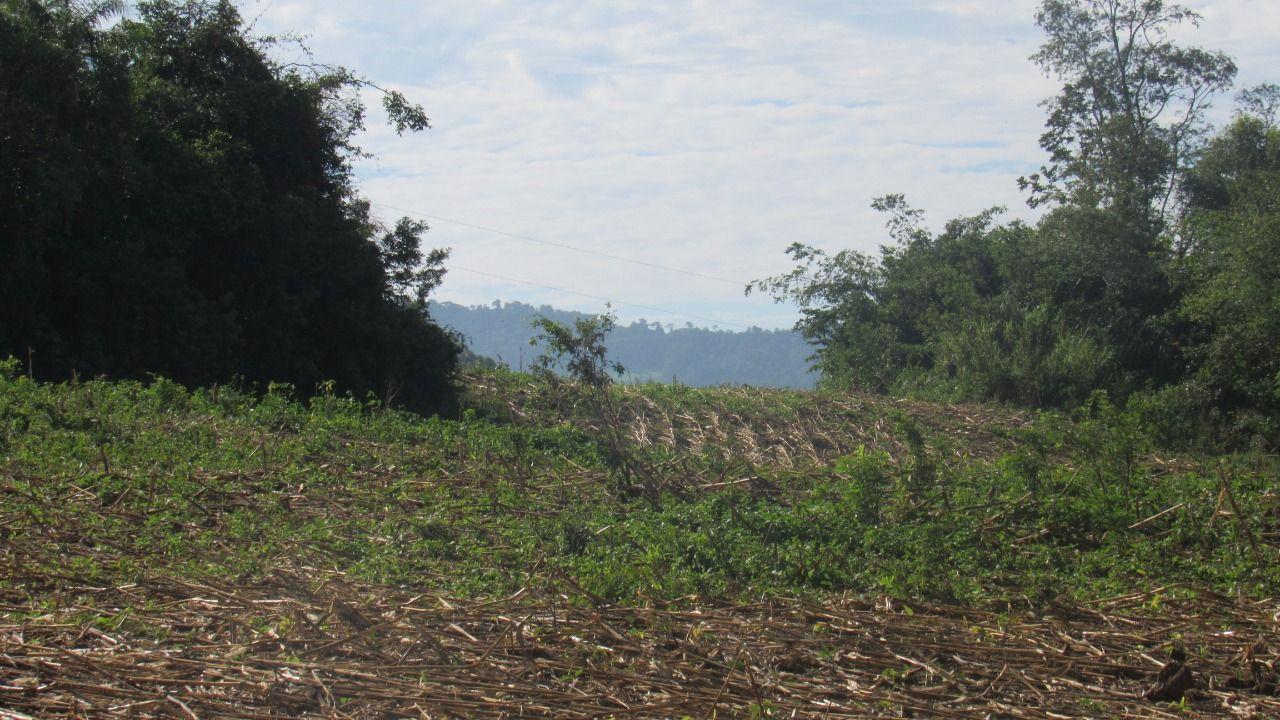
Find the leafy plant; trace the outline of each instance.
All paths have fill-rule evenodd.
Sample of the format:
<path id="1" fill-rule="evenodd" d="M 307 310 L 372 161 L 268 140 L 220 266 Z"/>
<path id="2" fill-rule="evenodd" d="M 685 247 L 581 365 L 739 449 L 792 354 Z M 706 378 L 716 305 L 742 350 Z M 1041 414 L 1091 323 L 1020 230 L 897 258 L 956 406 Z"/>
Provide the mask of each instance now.
<path id="1" fill-rule="evenodd" d="M 625 429 L 616 400 L 610 392 L 612 374 L 621 375 L 626 371 L 619 363 L 609 361 L 605 339 L 615 326 L 616 317 L 611 311 L 598 316 L 579 318 L 571 328 L 546 318 L 539 318 L 533 325 L 540 333 L 530 340 L 532 345 L 543 345 L 544 351 L 535 362 L 535 374 L 540 377 L 552 393 L 580 400 L 586 407 L 595 434 L 605 449 L 607 465 L 616 473 L 615 489 L 624 500 L 639 496 L 656 506 L 660 500 L 661 491 L 653 469 L 643 462 L 625 434 Z M 574 387 L 565 387 L 554 371 L 558 369 L 565 371 L 578 384 Z"/>

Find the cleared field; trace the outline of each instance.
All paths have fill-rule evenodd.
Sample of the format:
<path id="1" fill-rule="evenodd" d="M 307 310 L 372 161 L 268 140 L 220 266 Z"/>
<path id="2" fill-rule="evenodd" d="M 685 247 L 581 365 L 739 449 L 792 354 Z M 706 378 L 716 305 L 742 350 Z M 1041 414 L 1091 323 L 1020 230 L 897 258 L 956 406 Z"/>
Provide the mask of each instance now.
<path id="1" fill-rule="evenodd" d="M 1280 602 L 1275 599 L 1280 504 L 1269 457 L 1165 458 L 1126 433 L 1123 418 L 1033 418 L 1008 410 L 739 389 L 625 388 L 613 394 L 631 460 L 661 481 L 660 499 L 628 498 L 616 459 L 579 395 L 553 396 L 518 375 L 473 378 L 470 413 L 460 421 L 424 420 L 340 398 L 321 398 L 304 407 L 277 391 L 260 400 L 229 390 L 188 392 L 167 382 L 43 385 L 13 377 L 0 384 L 0 718 L 764 717 L 1255 717 L 1280 717 Z M 1185 653 L 1190 687 L 1157 682 L 1175 647 Z"/>
<path id="2" fill-rule="evenodd" d="M 836 598 L 811 603 L 777 598 L 749 604 L 624 607 L 586 602 L 581 595 L 524 594 L 482 602 L 357 583 L 317 568 L 278 568 L 256 582 L 242 584 L 159 577 L 114 588 L 68 586 L 66 593 L 4 598 L 7 618 L 0 626 L 0 700 L 10 717 L 194 717 L 205 718 L 346 717 L 512 717 L 910 717 L 967 718 L 1120 717 L 1277 717 L 1280 713 L 1274 650 L 1280 645 L 1275 602 L 1240 602 L 1209 594 L 1149 609 L 1149 594 L 1008 615 L 884 598 L 874 602 Z M 1196 687 L 1180 705 L 1147 699 L 1174 639 L 1188 647 Z M 34 589 L 52 579 L 28 577 Z"/>

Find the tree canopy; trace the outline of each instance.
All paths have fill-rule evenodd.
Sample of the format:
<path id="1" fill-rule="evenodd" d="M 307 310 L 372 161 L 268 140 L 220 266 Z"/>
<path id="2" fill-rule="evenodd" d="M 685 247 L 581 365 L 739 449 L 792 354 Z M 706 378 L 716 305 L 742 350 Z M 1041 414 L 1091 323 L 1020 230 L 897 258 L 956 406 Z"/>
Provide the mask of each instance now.
<path id="1" fill-rule="evenodd" d="M 1280 444 L 1280 237 L 1280 136 L 1275 125 L 1280 89 L 1268 84 L 1240 93 L 1237 120 L 1215 134 L 1204 119 L 1208 102 L 1234 80 L 1235 64 L 1222 53 L 1177 44 L 1169 38 L 1174 27 L 1199 20 L 1190 10 L 1156 0 L 1043 0 L 1036 18 L 1047 38 L 1032 60 L 1064 82 L 1060 93 L 1046 102 L 1046 130 L 1040 141 L 1049 158 L 1042 171 L 1020 180 L 1032 204 L 1050 208 L 1037 224 L 999 223 L 999 208 L 950 221 L 941 233 L 932 233 L 900 194 L 877 199 L 872 205 L 887 214 L 891 243 L 876 256 L 849 250 L 832 253 L 805 244 L 790 246 L 796 269 L 751 286 L 802 306 L 799 328 L 816 345 L 824 384 L 959 399 L 995 400 L 1039 407 L 1072 407 L 1099 389 L 1148 409 L 1170 434 L 1214 439 L 1256 437 Z"/>
<path id="2" fill-rule="evenodd" d="M 419 243 L 426 226 L 404 220 L 387 230 L 376 223 L 353 185 L 354 136 L 363 128 L 364 110 L 355 91 L 370 83 L 343 68 L 273 61 L 269 41 L 252 37 L 228 0 L 153 0 L 138 4 L 136 15 L 106 23 L 120 5 L 59 0 L 3 0 L 0 10 L 0 234 L 6 265 L 0 272 L 0 353 L 30 359 L 36 376 L 63 379 L 74 373 L 125 377 L 159 373 L 193 385 L 242 379 L 252 383 L 287 382 L 306 394 L 326 381 L 360 394 L 371 392 L 423 411 L 449 409 L 454 394 L 451 377 L 459 350 L 450 335 L 428 320 L 422 302 L 441 279 L 444 250 L 422 254 Z M 397 92 L 386 92 L 384 104 L 398 132 L 427 128 L 425 113 Z"/>
<path id="3" fill-rule="evenodd" d="M 1160 230 L 1181 173 L 1205 130 L 1204 112 L 1213 95 L 1231 85 L 1237 68 L 1225 54 L 1176 44 L 1168 38 L 1171 30 L 1184 23 L 1197 24 L 1200 16 L 1183 7 L 1158 0 L 1044 0 L 1035 18 L 1047 38 L 1032 60 L 1064 83 L 1059 94 L 1043 103 L 1048 113 L 1041 145 L 1049 155 L 1049 162 L 1037 173 L 1021 180 L 1033 204 L 1073 202 L 1117 208 L 1135 231 Z"/>

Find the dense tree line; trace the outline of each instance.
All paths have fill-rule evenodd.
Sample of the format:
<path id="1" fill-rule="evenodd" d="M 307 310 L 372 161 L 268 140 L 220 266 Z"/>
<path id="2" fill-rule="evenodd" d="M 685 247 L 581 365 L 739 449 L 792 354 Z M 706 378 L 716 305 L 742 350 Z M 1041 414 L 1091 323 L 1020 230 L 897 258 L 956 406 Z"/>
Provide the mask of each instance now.
<path id="1" fill-rule="evenodd" d="M 1269 84 L 1240 93 L 1235 121 L 1215 132 L 1207 125 L 1204 111 L 1211 96 L 1231 85 L 1236 67 L 1224 54 L 1179 46 L 1168 38 L 1174 26 L 1199 20 L 1188 10 L 1156 0 L 1044 0 L 1036 17 L 1047 38 L 1034 60 L 1064 83 L 1059 94 L 1045 103 L 1049 115 L 1041 142 L 1050 159 L 1040 171 L 1020 181 L 1034 204 L 1049 208 L 1039 223 L 1001 222 L 999 208 L 950 221 L 941 233 L 932 233 L 900 194 L 885 196 L 873 204 L 887 215 L 892 242 L 876 256 L 850 250 L 831 254 L 799 243 L 788 250 L 798 264 L 792 272 L 757 282 L 751 287 L 803 305 L 800 330 L 819 346 L 818 359 L 826 385 L 922 394 L 949 399 L 995 400 L 1041 407 L 1078 406 L 1099 388 L 1148 412 L 1168 434 L 1183 437 L 1280 440 L 1280 130 L 1275 125 L 1280 89 Z"/>
<path id="2" fill-rule="evenodd" d="M 359 394 L 370 392 L 422 411 L 448 409 L 454 394 L 451 377 L 459 350 L 451 337 L 423 314 L 424 297 L 441 278 L 442 251 L 423 256 L 419 242 L 425 227 L 406 220 L 389 229 L 377 225 L 353 186 L 351 160 L 361 152 L 352 142 L 365 117 L 356 92 L 372 84 L 342 68 L 272 61 L 269 41 L 250 37 L 230 1 L 155 0 L 138 4 L 136 14 L 121 18 L 121 4 L 46 0 L 4 0 L 0 6 L 0 322 L 0 354 L 30 360 L 35 376 L 63 380 L 72 374 L 140 377 L 153 372 L 199 386 L 239 378 L 251 383 L 288 382 L 305 394 L 327 381 Z M 427 127 L 422 109 L 387 91 L 384 105 L 399 132 Z"/>
<path id="3" fill-rule="evenodd" d="M 625 366 L 627 381 L 679 382 L 694 386 L 745 384 L 757 386 L 808 388 L 814 386 L 817 374 L 810 370 L 812 349 L 798 333 L 755 328 L 740 332 L 707 329 L 692 326 L 676 327 L 639 320 L 628 324 L 612 326 L 606 340 L 610 357 Z M 430 304 L 431 313 L 439 322 L 465 336 L 469 349 L 483 358 L 499 359 L 514 370 L 531 368 L 541 349 L 529 346 L 536 320 L 545 319 L 572 328 L 585 314 L 516 302 L 470 307 L 447 302 Z"/>

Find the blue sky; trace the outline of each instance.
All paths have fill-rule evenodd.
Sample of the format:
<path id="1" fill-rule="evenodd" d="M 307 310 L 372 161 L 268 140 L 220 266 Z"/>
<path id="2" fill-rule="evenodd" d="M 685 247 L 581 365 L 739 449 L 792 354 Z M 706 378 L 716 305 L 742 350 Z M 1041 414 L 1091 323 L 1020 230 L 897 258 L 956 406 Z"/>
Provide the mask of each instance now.
<path id="1" fill-rule="evenodd" d="M 870 199 L 900 191 L 937 226 L 953 217 L 1004 204 L 1012 217 L 1031 217 L 1015 179 L 1040 165 L 1041 101 L 1057 89 L 1028 59 L 1042 39 L 1034 24 L 1035 0 L 949 0 L 766 2 L 583 2 L 238 0 L 242 13 L 259 33 L 302 33 L 318 59 L 351 68 L 381 84 L 399 89 L 425 107 L 435 127 L 415 136 L 398 137 L 381 123 L 373 96 L 364 147 L 377 157 L 358 166 L 362 190 L 388 222 L 406 211 L 428 215 L 430 245 L 452 247 L 451 269 L 437 298 L 473 305 L 500 298 L 596 312 L 610 298 L 622 318 L 699 325 L 783 327 L 795 321 L 796 309 L 743 293 L 736 284 L 788 270 L 784 249 L 796 240 L 825 248 L 873 250 L 888 240 Z M 1232 53 L 1241 67 L 1239 86 L 1280 80 L 1279 1 L 1222 0 L 1184 3 L 1205 16 L 1200 30 L 1186 32 L 1186 41 Z M 1222 97 L 1214 113 L 1225 119 L 1232 98 Z"/>

